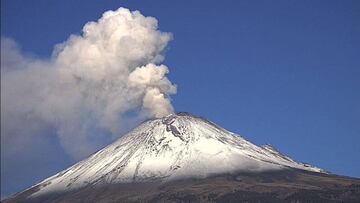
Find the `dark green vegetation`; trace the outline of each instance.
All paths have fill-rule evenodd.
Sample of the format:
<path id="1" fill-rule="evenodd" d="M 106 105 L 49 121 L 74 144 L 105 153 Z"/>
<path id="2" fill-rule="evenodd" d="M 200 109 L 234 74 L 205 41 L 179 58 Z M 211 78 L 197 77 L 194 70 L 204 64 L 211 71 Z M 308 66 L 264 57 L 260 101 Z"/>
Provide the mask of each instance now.
<path id="1" fill-rule="evenodd" d="M 226 203 L 237 202 L 264 202 L 268 203 L 275 202 L 337 202 L 360 202 L 360 179 L 295 170 L 276 171 L 261 173 L 241 173 L 215 176 L 203 179 L 193 179 L 181 180 L 164 183 L 155 182 L 151 183 L 122 184 L 110 185 L 96 185 L 64 193 L 50 194 L 36 198 L 26 198 L 36 190 L 36 188 L 18 194 L 11 199 L 4 201 L 4 203 L 23 202 L 120 202 L 207 202 L 222 202 Z"/>

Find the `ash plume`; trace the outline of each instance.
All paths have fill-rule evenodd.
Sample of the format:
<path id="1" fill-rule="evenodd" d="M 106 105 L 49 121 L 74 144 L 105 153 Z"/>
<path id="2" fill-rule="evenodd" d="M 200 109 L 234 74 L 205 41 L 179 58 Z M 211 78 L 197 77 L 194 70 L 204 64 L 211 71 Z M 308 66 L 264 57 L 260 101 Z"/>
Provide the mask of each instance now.
<path id="1" fill-rule="evenodd" d="M 29 139 L 40 134 L 50 128 L 55 129 L 61 144 L 67 153 L 76 159 L 80 159 L 90 154 L 97 148 L 99 136 L 116 136 L 131 123 L 148 118 L 164 116 L 173 112 L 173 108 L 169 96 L 176 93 L 176 86 L 171 83 L 166 76 L 170 70 L 160 63 L 164 60 L 164 52 L 167 45 L 172 38 L 172 34 L 159 31 L 156 18 L 146 17 L 137 11 L 132 11 L 120 7 L 117 11 L 106 11 L 98 21 L 86 23 L 81 35 L 72 35 L 64 42 L 55 46 L 51 59 L 39 59 L 25 55 L 13 39 L 1 37 L 1 123 L 2 151 L 9 149 L 8 154 L 19 146 L 13 146 L 19 143 L 14 140 Z"/>

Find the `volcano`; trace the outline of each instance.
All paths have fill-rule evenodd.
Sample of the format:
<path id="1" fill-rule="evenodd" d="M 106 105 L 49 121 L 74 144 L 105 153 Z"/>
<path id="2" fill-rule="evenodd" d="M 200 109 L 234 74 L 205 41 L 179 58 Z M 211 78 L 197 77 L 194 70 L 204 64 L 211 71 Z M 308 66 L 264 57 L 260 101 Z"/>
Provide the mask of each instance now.
<path id="1" fill-rule="evenodd" d="M 178 113 L 169 115 L 163 118 L 148 120 L 127 134 L 88 158 L 48 178 L 28 189 L 9 198 L 4 202 L 297 202 L 360 202 L 360 179 L 335 175 L 317 167 L 297 161 L 281 153 L 270 145 L 256 146 L 239 135 L 230 132 L 203 118 L 194 116 L 188 113 Z"/>

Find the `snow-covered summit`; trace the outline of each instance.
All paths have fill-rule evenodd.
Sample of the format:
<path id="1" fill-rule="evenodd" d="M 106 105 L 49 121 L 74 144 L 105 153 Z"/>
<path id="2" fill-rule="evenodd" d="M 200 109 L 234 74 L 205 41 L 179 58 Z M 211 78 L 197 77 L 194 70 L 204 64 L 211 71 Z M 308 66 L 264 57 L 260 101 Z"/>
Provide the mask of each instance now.
<path id="1" fill-rule="evenodd" d="M 279 170 L 287 168 L 294 168 L 317 172 L 325 172 L 319 168 L 297 162 L 279 152 L 269 145 L 258 147 L 238 135 L 228 131 L 205 119 L 186 113 L 178 113 L 169 115 L 163 118 L 146 121 L 130 132 L 110 145 L 99 151 L 88 158 L 49 178 L 36 185 L 40 190 L 34 194 L 35 196 L 47 192 L 69 190 L 92 185 L 110 183 L 121 183 L 155 181 L 167 181 L 190 177 L 201 178 L 216 174 L 236 172 L 257 172 L 269 170 Z"/>

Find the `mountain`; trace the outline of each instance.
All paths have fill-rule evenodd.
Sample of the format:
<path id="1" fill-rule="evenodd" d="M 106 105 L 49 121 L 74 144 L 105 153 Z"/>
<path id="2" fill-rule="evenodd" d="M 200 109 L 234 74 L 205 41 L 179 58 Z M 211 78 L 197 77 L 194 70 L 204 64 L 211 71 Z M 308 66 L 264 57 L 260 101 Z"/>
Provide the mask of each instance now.
<path id="1" fill-rule="evenodd" d="M 241 201 L 282 202 L 317 200 L 328 202 L 335 201 L 348 202 L 360 200 L 360 180 L 358 179 L 333 175 L 317 167 L 298 162 L 282 154 L 271 145 L 257 146 L 238 135 L 228 131 L 205 119 L 186 113 L 177 113 L 158 119 L 148 120 L 118 140 L 84 160 L 16 195 L 4 202 L 177 202 L 236 202 Z"/>

